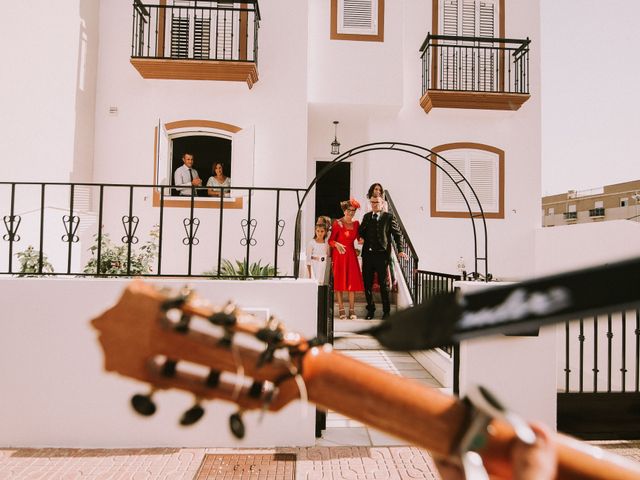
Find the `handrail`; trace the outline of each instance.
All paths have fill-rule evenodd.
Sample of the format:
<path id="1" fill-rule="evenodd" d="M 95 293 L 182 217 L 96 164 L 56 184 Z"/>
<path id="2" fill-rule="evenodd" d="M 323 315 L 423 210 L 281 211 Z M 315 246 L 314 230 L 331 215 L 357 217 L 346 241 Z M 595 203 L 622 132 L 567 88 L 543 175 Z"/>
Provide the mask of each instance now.
<path id="1" fill-rule="evenodd" d="M 158 59 L 237 62 L 258 63 L 258 30 L 261 19 L 258 0 L 249 0 L 240 4 L 223 1 L 178 5 L 163 5 L 134 0 L 131 45 L 131 57 L 135 59 Z"/>
<path id="2" fill-rule="evenodd" d="M 411 251 L 417 262 L 420 260 L 415 249 L 408 235 L 407 231 L 397 210 L 389 192 L 385 189 L 385 199 L 388 203 L 390 209 L 394 215 L 403 235 L 404 239 Z"/>
<path id="3" fill-rule="evenodd" d="M 521 44 L 521 48 L 529 45 L 531 41 L 529 38 L 525 39 L 517 39 L 494 37 L 478 37 L 464 36 L 442 35 L 428 33 L 419 50 L 420 52 L 424 51 L 430 40 L 440 40 L 463 41 L 472 42 L 495 43 L 504 43 Z"/>
<path id="4" fill-rule="evenodd" d="M 461 276 L 460 275 L 450 274 L 439 272 L 423 270 L 417 270 L 417 273 L 421 274 L 430 275 L 437 275 L 441 277 L 451 279 L 456 281 L 461 280 Z"/>
<path id="5" fill-rule="evenodd" d="M 419 50 L 422 63 L 422 95 L 431 90 L 502 93 L 528 94 L 530 79 L 529 55 L 531 39 L 520 39 L 449 35 L 434 35 L 428 33 Z"/>
<path id="6" fill-rule="evenodd" d="M 401 271 L 411 296 L 412 301 L 415 305 L 417 296 L 417 285 L 415 271 L 416 273 L 419 261 L 417 253 L 410 239 L 407 231 L 402 221 L 389 192 L 385 190 L 384 195 L 389 207 L 389 211 L 393 214 L 397 222 L 403 237 L 403 247 L 407 247 L 405 253 L 408 257 L 404 259 L 397 257 Z M 394 250 L 397 256 L 396 248 L 392 241 Z"/>

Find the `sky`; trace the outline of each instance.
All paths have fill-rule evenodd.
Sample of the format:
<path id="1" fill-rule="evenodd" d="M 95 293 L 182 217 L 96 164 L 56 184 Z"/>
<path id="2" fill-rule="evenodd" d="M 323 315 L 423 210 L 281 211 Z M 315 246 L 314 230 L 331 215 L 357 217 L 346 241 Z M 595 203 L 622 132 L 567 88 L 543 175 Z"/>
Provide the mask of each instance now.
<path id="1" fill-rule="evenodd" d="M 541 0 L 542 190 L 543 195 L 562 193 L 571 189 L 585 190 L 615 183 L 640 179 L 640 26 L 640 0 Z"/>

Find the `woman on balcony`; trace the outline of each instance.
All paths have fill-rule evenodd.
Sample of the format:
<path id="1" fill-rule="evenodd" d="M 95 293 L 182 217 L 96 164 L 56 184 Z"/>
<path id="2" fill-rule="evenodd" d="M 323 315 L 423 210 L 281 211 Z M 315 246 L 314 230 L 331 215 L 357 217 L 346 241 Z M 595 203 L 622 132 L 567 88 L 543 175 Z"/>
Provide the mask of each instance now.
<path id="1" fill-rule="evenodd" d="M 209 178 L 206 185 L 208 187 L 230 187 L 230 177 L 224 176 L 224 168 L 223 163 L 219 162 L 215 162 L 213 165 L 213 171 L 214 175 Z M 226 189 L 216 188 L 208 188 L 208 195 L 210 196 L 219 197 L 223 195 L 226 197 L 230 197 L 230 190 Z"/>
<path id="2" fill-rule="evenodd" d="M 354 198 L 340 203 L 344 216 L 334 222 L 328 244 L 332 249 L 333 272 L 334 278 L 334 289 L 337 294 L 339 309 L 339 319 L 346 319 L 343 297 L 343 292 L 347 290 L 349 306 L 349 319 L 356 319 L 355 308 L 355 292 L 364 290 L 363 280 L 354 245 L 354 241 L 362 242 L 358 234 L 359 222 L 353 220 L 356 210 L 361 206 Z"/>

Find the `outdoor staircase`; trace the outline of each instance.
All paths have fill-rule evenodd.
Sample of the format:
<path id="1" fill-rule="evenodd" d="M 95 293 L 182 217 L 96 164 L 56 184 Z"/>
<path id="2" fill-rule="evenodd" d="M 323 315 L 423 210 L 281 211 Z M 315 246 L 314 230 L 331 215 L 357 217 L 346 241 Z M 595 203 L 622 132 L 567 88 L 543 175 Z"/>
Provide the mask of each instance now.
<path id="1" fill-rule="evenodd" d="M 356 292 L 355 299 L 355 313 L 359 319 L 365 319 L 367 314 L 366 305 L 366 301 L 364 292 Z M 374 292 L 374 301 L 376 306 L 375 317 L 376 319 L 380 319 L 383 313 L 381 297 L 379 292 Z M 390 294 L 390 303 L 391 309 L 390 313 L 392 314 L 397 311 L 397 292 L 393 291 Z M 338 308 L 337 293 L 334 293 L 334 319 L 338 321 Z M 343 295 L 345 308 L 345 312 L 348 316 L 348 297 L 346 291 Z"/>

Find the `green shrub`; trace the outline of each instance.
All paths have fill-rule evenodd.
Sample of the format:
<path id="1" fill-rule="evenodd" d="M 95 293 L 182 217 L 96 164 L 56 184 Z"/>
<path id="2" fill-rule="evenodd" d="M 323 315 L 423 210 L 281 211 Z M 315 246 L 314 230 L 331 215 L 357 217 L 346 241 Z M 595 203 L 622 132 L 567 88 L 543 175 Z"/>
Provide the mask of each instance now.
<path id="1" fill-rule="evenodd" d="M 43 253 L 42 260 L 42 272 L 39 271 L 39 263 L 40 251 L 35 249 L 31 244 L 25 250 L 15 254 L 20 262 L 20 273 L 17 275 L 21 277 L 26 276 L 34 276 L 45 275 L 49 273 L 54 273 L 54 269 L 52 265 L 48 260 L 47 256 Z"/>
<path id="2" fill-rule="evenodd" d="M 255 277 L 274 276 L 277 274 L 277 270 L 269 264 L 261 265 L 261 261 L 251 263 L 247 272 L 245 260 L 235 260 L 235 265 L 230 261 L 226 259 L 221 260 L 220 275 L 222 277 Z M 217 269 L 213 269 L 204 273 L 205 275 L 218 276 Z"/>
<path id="3" fill-rule="evenodd" d="M 149 234 L 151 238 L 137 250 L 132 245 L 129 272 L 127 272 L 127 262 L 128 248 L 127 244 L 119 245 L 115 245 L 107 233 L 103 234 L 101 238 L 100 275 L 110 276 L 129 275 L 133 276 L 152 273 L 155 264 L 157 259 L 158 251 L 159 228 L 156 224 L 151 230 Z M 92 253 L 92 257 L 84 267 L 83 273 L 90 274 L 94 274 L 98 273 L 97 251 L 98 247 L 97 235 L 95 235 L 95 244 L 88 249 Z"/>

